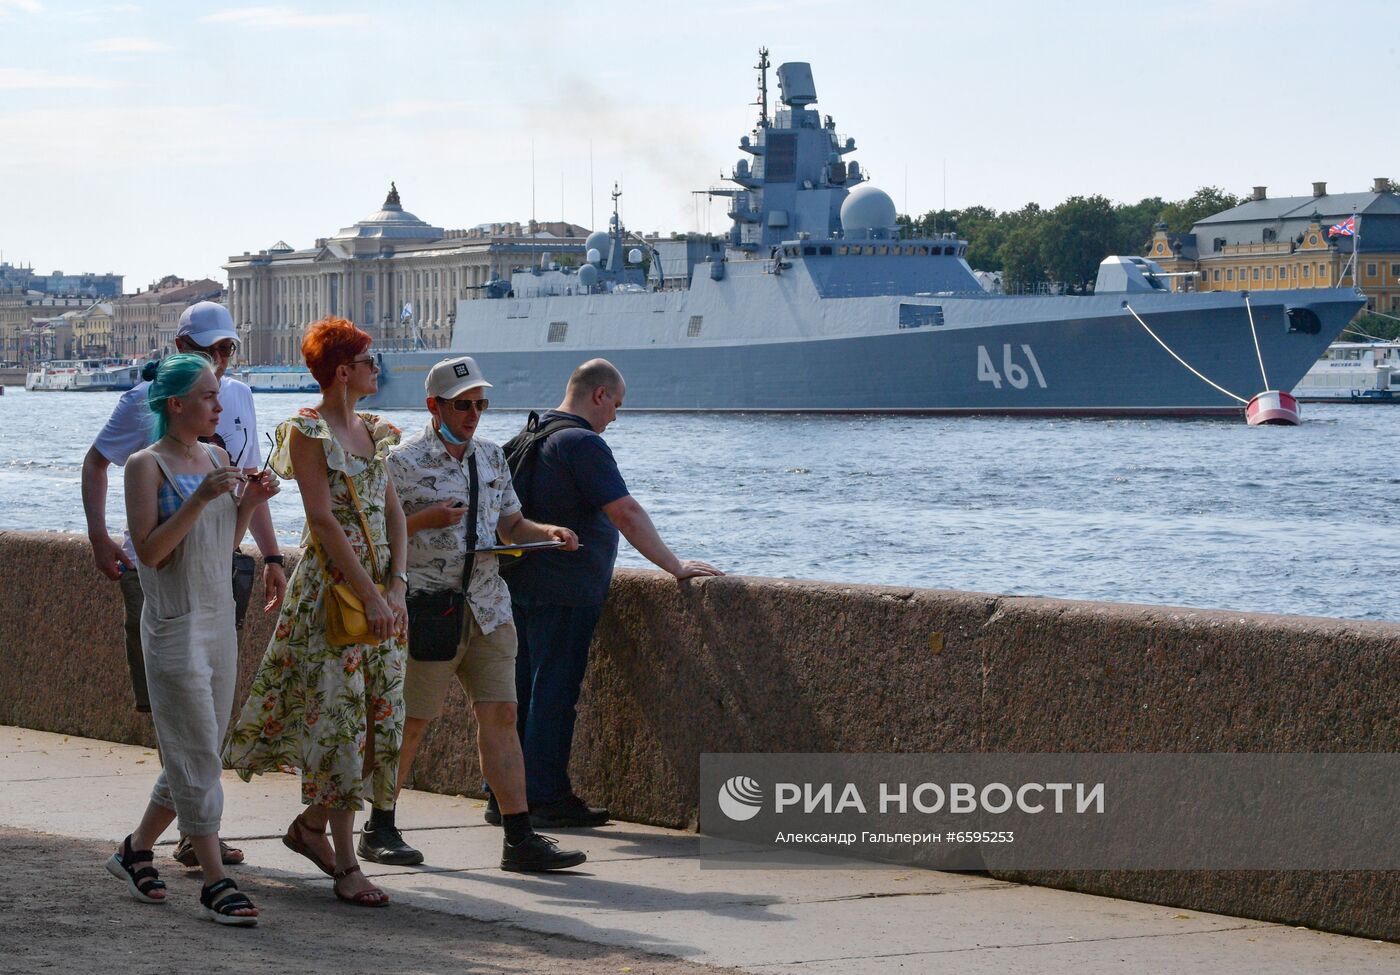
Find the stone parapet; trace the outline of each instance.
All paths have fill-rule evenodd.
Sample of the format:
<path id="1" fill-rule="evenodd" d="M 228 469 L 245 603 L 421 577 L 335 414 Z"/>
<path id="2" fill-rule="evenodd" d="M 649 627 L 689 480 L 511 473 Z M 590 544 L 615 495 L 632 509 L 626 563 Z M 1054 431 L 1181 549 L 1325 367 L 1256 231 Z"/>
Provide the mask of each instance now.
<path id="1" fill-rule="evenodd" d="M 679 584 L 659 572 L 619 571 L 597 634 L 579 718 L 572 774 L 581 795 L 608 803 L 617 818 L 673 826 L 695 825 L 699 755 L 714 752 L 1388 752 L 1400 749 L 1400 625 L 881 587 L 729 577 Z M 0 723 L 144 745 L 153 743 L 149 719 L 132 711 L 118 587 L 97 575 L 82 536 L 0 531 Z M 1400 872 L 1158 871 L 997 873 L 997 877 L 1400 941 Z M 455 690 L 446 715 L 429 731 L 414 774 L 417 788 L 476 795 L 481 781 L 469 709 Z M 255 595 L 241 643 L 239 702 L 273 628 Z"/>

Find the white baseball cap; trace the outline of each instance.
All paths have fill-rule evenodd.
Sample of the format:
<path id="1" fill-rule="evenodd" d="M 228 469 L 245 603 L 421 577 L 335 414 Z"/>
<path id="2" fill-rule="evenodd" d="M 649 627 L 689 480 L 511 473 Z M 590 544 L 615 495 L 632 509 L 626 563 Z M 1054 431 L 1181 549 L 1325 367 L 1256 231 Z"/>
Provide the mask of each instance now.
<path id="1" fill-rule="evenodd" d="M 186 308 L 181 315 L 175 338 L 184 337 L 204 348 L 208 348 L 225 339 L 231 339 L 237 344 L 240 339 L 228 310 L 223 305 L 210 301 L 202 301 Z"/>
<path id="2" fill-rule="evenodd" d="M 425 380 L 425 389 L 428 396 L 446 399 L 453 399 L 474 388 L 489 388 L 493 385 L 486 381 L 474 359 L 468 356 L 462 356 L 441 361 L 432 367 Z"/>

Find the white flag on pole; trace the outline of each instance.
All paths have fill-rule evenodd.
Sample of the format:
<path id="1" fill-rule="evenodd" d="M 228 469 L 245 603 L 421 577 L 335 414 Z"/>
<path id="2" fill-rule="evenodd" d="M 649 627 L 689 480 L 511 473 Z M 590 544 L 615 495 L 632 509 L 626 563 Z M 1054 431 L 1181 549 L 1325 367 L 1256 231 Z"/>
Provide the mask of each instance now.
<path id="1" fill-rule="evenodd" d="M 404 303 L 401 313 L 401 322 L 407 322 L 412 319 L 413 309 L 411 301 Z"/>

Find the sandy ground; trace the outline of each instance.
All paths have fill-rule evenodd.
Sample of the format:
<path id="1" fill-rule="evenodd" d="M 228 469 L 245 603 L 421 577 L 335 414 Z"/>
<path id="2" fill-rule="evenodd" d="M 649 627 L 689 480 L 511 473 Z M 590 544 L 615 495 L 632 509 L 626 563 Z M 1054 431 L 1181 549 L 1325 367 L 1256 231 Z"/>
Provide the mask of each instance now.
<path id="1" fill-rule="evenodd" d="M 354 973 L 539 973 L 543 975 L 582 975 L 586 973 L 634 973 L 638 975 L 713 975 L 736 970 L 711 967 L 397 905 L 375 911 L 338 903 L 325 889 L 243 873 L 239 883 L 263 912 L 263 922 L 254 929 L 225 928 L 204 919 L 197 910 L 201 876 L 169 859 L 167 846 L 158 850 L 155 865 L 170 888 L 169 903 L 157 906 L 138 903 L 102 867 L 111 847 L 0 826 L 0 973 L 110 972 L 115 973 L 292 973 L 350 975 Z"/>

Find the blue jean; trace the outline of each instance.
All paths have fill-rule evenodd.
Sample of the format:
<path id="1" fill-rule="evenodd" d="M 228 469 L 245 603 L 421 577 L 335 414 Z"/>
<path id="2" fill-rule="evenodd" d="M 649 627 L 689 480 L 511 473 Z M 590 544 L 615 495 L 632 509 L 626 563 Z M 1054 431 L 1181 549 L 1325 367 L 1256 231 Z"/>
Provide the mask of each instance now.
<path id="1" fill-rule="evenodd" d="M 580 607 L 534 602 L 513 593 L 513 611 L 518 637 L 516 668 L 518 731 L 524 756 L 528 804 L 533 808 L 562 800 L 573 794 L 568 768 L 576 717 L 576 706 L 586 670 L 590 643 L 603 608 L 601 604 Z"/>

